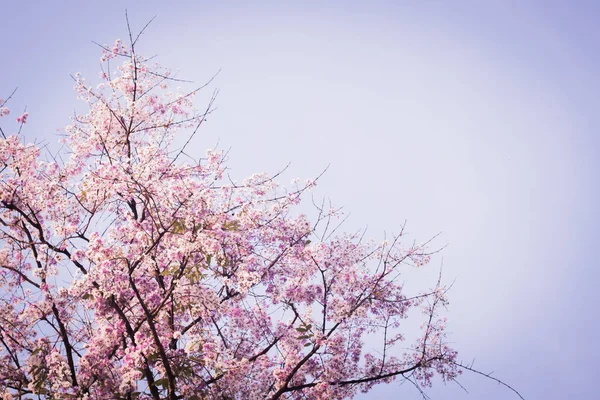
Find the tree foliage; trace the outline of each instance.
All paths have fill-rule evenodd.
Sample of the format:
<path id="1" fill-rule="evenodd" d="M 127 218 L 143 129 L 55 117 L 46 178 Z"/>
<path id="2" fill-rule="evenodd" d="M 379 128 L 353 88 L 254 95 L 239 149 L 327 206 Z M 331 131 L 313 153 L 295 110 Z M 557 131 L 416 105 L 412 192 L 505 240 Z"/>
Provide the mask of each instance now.
<path id="1" fill-rule="evenodd" d="M 384 243 L 363 240 L 359 235 L 339 234 L 332 228 L 340 212 L 320 204 L 314 221 L 295 211 L 304 193 L 316 183 L 311 181 L 288 190 L 278 185 L 274 177 L 257 173 L 239 184 L 225 180 L 225 154 L 208 150 L 206 157 L 190 162 L 184 148 L 176 149 L 172 142 L 179 132 L 195 135 L 213 106 L 197 111 L 192 101 L 199 89 L 184 93 L 170 88 L 180 83 L 167 70 L 136 53 L 137 36 L 126 45 L 103 46 L 101 84 L 92 87 L 79 75 L 73 76 L 78 97 L 88 105 L 87 113 L 76 115 L 65 131 L 62 157 L 44 157 L 36 144 L 26 144 L 18 133 L 0 138 L 0 392 L 7 399 L 343 399 L 396 379 L 409 380 L 419 388 L 429 386 L 434 374 L 449 382 L 460 373 L 456 352 L 447 344 L 440 310 L 446 303 L 446 291 L 439 281 L 431 291 L 407 295 L 397 279 L 403 267 L 425 265 L 430 260 L 425 246 L 401 246 L 401 234 Z M 406 320 L 410 309 L 420 310 L 423 324 L 418 340 L 408 342 L 401 333 L 412 319 Z M 378 348 L 368 349 L 365 338 L 379 337 Z M 0 101 L 0 115 L 7 119 L 6 101 Z M 19 132 L 28 119 L 26 114 L 17 118 Z"/>

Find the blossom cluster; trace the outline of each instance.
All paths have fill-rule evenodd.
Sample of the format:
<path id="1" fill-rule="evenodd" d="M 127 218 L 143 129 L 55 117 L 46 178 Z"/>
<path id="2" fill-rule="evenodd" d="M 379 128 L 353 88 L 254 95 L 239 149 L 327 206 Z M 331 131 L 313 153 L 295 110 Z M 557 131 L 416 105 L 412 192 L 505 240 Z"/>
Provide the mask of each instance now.
<path id="1" fill-rule="evenodd" d="M 196 133 L 210 111 L 195 110 L 192 103 L 197 90 L 171 92 L 172 74 L 137 54 L 135 46 L 118 43 L 104 48 L 102 82 L 96 86 L 88 85 L 83 77 L 75 75 L 77 96 L 90 108 L 65 128 L 65 157 L 44 158 L 36 145 L 24 143 L 18 134 L 0 139 L 0 389 L 3 398 L 120 399 L 342 399 L 370 389 L 374 384 L 407 378 L 427 387 L 435 373 L 447 381 L 457 377 L 456 354 L 447 344 L 438 305 L 445 304 L 441 285 L 419 294 L 407 294 L 397 279 L 402 269 L 428 263 L 428 251 L 422 245 L 405 249 L 400 246 L 401 233 L 390 242 L 363 241 L 360 236 L 330 232 L 339 211 L 318 207 L 316 220 L 295 211 L 303 195 L 317 183 L 314 179 L 287 191 L 272 176 L 257 173 L 239 184 L 225 180 L 225 153 L 210 149 L 204 158 L 190 162 L 176 135 Z M 411 349 L 400 330 L 411 309 L 425 307 L 423 333 Z M 381 346 L 370 351 L 364 342 L 367 335 L 381 335 Z M 26 124 L 27 112 L 16 120 Z M 9 113 L 5 107 L 0 107 L 0 117 Z"/>

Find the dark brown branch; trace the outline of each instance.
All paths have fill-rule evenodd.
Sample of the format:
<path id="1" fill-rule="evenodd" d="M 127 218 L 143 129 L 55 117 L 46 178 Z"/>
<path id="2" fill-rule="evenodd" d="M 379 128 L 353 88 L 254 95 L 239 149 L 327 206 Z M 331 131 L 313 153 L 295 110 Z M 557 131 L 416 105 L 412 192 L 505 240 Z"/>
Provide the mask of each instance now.
<path id="1" fill-rule="evenodd" d="M 52 307 L 53 314 L 59 326 L 61 337 L 64 345 L 71 376 L 73 386 L 78 386 L 75 367 L 72 352 L 73 352 L 72 345 L 70 344 L 68 331 L 65 326 L 60 317 L 59 312 L 55 304 L 53 302 Z"/>
<path id="2" fill-rule="evenodd" d="M 169 384 L 168 391 L 168 396 L 169 400 L 177 400 L 176 391 L 176 381 L 164 348 L 161 342 L 154 322 L 153 317 L 142 298 L 139 292 L 131 274 L 129 277 L 129 282 L 139 303 L 143 310 L 155 343 L 158 349 L 160 357 L 166 372 Z"/>

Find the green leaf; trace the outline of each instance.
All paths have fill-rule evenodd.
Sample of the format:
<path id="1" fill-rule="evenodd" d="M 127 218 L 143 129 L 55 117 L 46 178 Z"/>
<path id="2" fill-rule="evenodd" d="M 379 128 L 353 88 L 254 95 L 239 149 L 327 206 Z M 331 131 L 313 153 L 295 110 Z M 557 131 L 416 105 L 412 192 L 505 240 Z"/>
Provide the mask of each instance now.
<path id="1" fill-rule="evenodd" d="M 180 266 L 176 264 L 172 265 L 171 265 L 163 270 L 164 271 L 160 272 L 160 275 L 165 276 L 171 276 L 176 274 L 179 270 Z"/>
<path id="2" fill-rule="evenodd" d="M 153 386 L 157 386 L 168 387 L 168 379 L 166 378 L 162 378 L 155 381 L 154 380 Z"/>
<path id="3" fill-rule="evenodd" d="M 307 324 L 309 325 L 304 325 L 300 327 L 296 328 L 297 331 L 303 333 L 308 331 L 312 328 L 312 324 Z"/>
<path id="4" fill-rule="evenodd" d="M 235 220 L 233 221 L 232 221 L 224 223 L 222 229 L 224 230 L 233 231 L 237 231 L 239 228 L 239 221 Z"/>
<path id="5" fill-rule="evenodd" d="M 178 234 L 184 233 L 186 229 L 185 221 L 181 219 L 175 220 L 172 226 L 173 228 L 173 233 Z"/>

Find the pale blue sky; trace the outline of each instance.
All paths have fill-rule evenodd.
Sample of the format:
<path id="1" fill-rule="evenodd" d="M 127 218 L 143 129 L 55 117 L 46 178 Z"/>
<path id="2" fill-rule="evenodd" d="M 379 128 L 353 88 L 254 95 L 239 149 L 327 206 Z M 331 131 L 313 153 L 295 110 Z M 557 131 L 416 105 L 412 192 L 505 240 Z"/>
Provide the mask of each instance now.
<path id="1" fill-rule="evenodd" d="M 90 42 L 110 43 L 125 36 L 124 8 L 128 9 L 135 30 L 156 14 L 157 18 L 141 42 L 141 51 L 180 72 L 180 77 L 203 82 L 223 68 L 211 88 L 219 88 L 218 109 L 194 144 L 199 155 L 219 141 L 221 148 L 229 149 L 233 176 L 242 177 L 260 171 L 273 172 L 291 162 L 288 177 L 312 178 L 331 163 L 315 194 L 328 197 L 351 213 L 347 230 L 369 226 L 368 234 L 375 237 L 397 230 L 405 219 L 412 238 L 423 241 L 441 231 L 437 244 L 449 244 L 442 254 L 445 281 L 454 282 L 448 324 L 462 360 L 476 359 L 475 366 L 512 384 L 527 399 L 595 398 L 600 336 L 597 287 L 600 276 L 594 251 L 598 237 L 597 174 L 600 141 L 596 132 L 600 117 L 599 40 L 600 3 L 588 1 L 427 1 L 381 2 L 207 2 L 203 1 L 3 2 L 1 28 L 0 95 L 20 86 L 11 104 L 29 110 L 26 137 L 54 142 L 53 132 L 67 124 L 76 102 L 69 73 L 80 72 L 94 80 L 99 70 L 99 49 Z M 513 394 L 490 381 L 467 373 L 460 381 L 471 392 L 469 396 L 455 385 L 438 385 L 428 392 L 433 399 L 510 399 Z M 420 398 L 414 388 L 386 384 L 363 398 L 367 399 Z M 442 259 L 438 256 L 427 270 L 406 273 L 407 287 L 432 284 Z"/>

